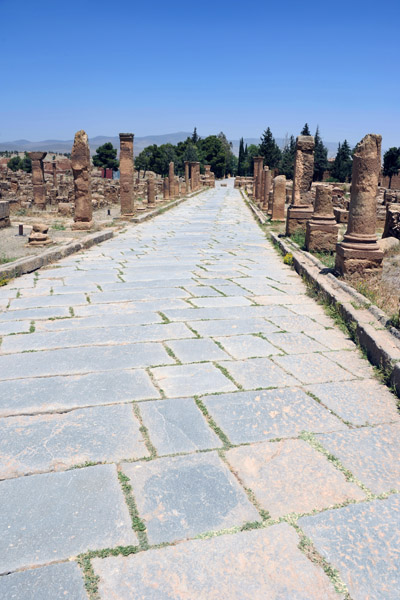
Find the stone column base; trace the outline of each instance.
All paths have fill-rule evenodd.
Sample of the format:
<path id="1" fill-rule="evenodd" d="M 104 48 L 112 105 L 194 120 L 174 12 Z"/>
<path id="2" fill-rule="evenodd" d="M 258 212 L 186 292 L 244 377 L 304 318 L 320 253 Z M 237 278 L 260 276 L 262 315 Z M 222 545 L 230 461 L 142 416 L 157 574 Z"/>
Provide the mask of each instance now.
<path id="1" fill-rule="evenodd" d="M 348 274 L 358 273 L 362 274 L 366 270 L 376 270 L 381 268 L 384 254 L 379 248 L 377 244 L 372 245 L 371 249 L 360 249 L 343 247 L 339 242 L 336 247 L 336 255 L 335 268 L 341 275 Z"/>
<path id="2" fill-rule="evenodd" d="M 301 206 L 297 205 L 292 205 L 288 207 L 286 219 L 286 235 L 289 236 L 297 231 L 306 232 L 306 222 L 312 217 L 313 213 L 313 207 L 308 205 Z"/>
<path id="3" fill-rule="evenodd" d="M 335 251 L 338 235 L 338 226 L 334 223 L 321 223 L 311 221 L 306 222 L 306 236 L 305 243 L 307 251 L 327 252 L 331 252 Z"/>
<path id="4" fill-rule="evenodd" d="M 90 230 L 93 226 L 93 221 L 86 222 L 76 221 L 78 222 L 74 222 L 71 227 L 72 230 L 83 230 L 81 231 Z"/>

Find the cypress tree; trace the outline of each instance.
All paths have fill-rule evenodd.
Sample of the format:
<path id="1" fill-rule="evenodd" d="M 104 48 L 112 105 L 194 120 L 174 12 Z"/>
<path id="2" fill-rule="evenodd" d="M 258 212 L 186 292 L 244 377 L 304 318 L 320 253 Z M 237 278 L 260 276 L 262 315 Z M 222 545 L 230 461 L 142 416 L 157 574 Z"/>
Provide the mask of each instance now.
<path id="1" fill-rule="evenodd" d="M 346 139 L 342 144 L 339 143 L 337 154 L 334 161 L 332 169 L 332 176 L 336 179 L 341 182 L 350 181 L 352 173 L 352 158 L 350 146 L 349 147 L 348 143 Z"/>
<path id="2" fill-rule="evenodd" d="M 243 176 L 244 174 L 244 162 L 245 158 L 244 141 L 243 136 L 240 140 L 239 149 L 238 164 L 237 171 L 239 176 Z"/>
<path id="3" fill-rule="evenodd" d="M 260 139 L 261 143 L 260 142 L 259 150 L 260 156 L 264 156 L 265 163 L 271 170 L 278 167 L 281 157 L 281 151 L 276 143 L 269 126 L 264 132 Z"/>
<path id="4" fill-rule="evenodd" d="M 314 172 L 313 181 L 322 181 L 324 172 L 326 171 L 328 164 L 327 155 L 328 157 L 328 150 L 324 145 L 320 136 L 319 131 L 319 127 L 317 126 L 315 137 L 314 163 Z"/>
<path id="5" fill-rule="evenodd" d="M 289 179 L 293 179 L 294 171 L 295 149 L 295 140 L 292 134 L 289 141 L 285 146 L 283 150 L 279 168 L 280 173 L 284 175 Z"/>
<path id="6" fill-rule="evenodd" d="M 309 123 L 305 123 L 305 124 L 301 132 L 301 136 L 302 135 L 310 136 L 311 134 L 308 124 Z"/>

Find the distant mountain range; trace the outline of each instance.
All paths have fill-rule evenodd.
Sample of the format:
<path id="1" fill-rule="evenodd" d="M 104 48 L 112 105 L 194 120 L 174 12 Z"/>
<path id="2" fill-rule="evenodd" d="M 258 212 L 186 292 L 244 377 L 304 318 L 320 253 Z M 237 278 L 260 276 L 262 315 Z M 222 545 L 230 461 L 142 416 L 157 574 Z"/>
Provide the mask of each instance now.
<path id="1" fill-rule="evenodd" d="M 32 142 L 28 140 L 23 139 L 7 142 L 0 142 L 0 151 L 44 151 L 58 153 L 64 153 L 71 152 L 73 140 L 45 140 L 36 142 Z M 145 147 L 155 144 L 159 145 L 169 143 L 176 145 L 178 142 L 186 140 L 191 135 L 191 132 L 177 132 L 163 135 L 156 135 L 141 137 L 135 137 L 134 142 L 134 147 L 135 155 L 138 155 Z M 97 148 L 107 142 L 111 142 L 116 148 L 119 148 L 119 137 L 97 136 L 89 139 L 91 154 L 94 154 Z M 335 156 L 338 144 L 337 142 L 324 142 L 328 149 L 328 157 Z M 245 144 L 259 144 L 260 138 L 244 138 Z M 233 152 L 237 157 L 239 150 L 239 140 L 231 140 L 233 145 Z M 276 138 L 277 144 L 282 148 L 285 142 L 285 138 Z"/>

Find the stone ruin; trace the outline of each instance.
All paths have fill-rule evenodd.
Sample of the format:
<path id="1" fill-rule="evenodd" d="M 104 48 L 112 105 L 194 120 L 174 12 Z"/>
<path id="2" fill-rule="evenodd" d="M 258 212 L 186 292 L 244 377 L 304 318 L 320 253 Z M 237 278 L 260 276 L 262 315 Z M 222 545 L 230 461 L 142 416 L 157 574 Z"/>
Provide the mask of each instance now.
<path id="1" fill-rule="evenodd" d="M 130 133 L 119 133 L 120 141 L 120 192 L 121 214 L 123 216 L 132 216 L 134 212 L 134 165 L 133 144 L 134 134 Z"/>
<path id="2" fill-rule="evenodd" d="M 321 184 L 316 187 L 316 195 L 313 214 L 310 220 L 306 224 L 306 233 L 305 244 L 308 251 L 334 252 L 338 239 L 338 226 L 333 212 L 332 199 L 332 192 L 329 187 Z"/>
<path id="3" fill-rule="evenodd" d="M 8 201 L 0 201 L 0 229 L 8 227 L 11 225 L 10 218 L 10 205 Z"/>
<path id="4" fill-rule="evenodd" d="M 307 220 L 311 218 L 313 210 L 312 206 L 311 191 L 314 169 L 314 154 L 315 142 L 313 136 L 309 136 L 299 135 L 296 140 L 296 145 L 292 194 L 292 201 L 290 206 L 288 207 L 286 225 L 286 235 L 290 235 L 296 231 L 305 231 Z"/>
<path id="5" fill-rule="evenodd" d="M 52 243 L 52 240 L 49 238 L 48 233 L 49 226 L 47 224 L 37 223 L 33 224 L 31 232 L 28 239 L 28 246 L 36 246 L 40 247 L 45 246 Z"/>
<path id="6" fill-rule="evenodd" d="M 44 210 L 46 207 L 46 189 L 44 175 L 43 159 L 47 156 L 47 152 L 29 152 L 28 154 L 31 159 L 32 163 L 32 177 L 33 191 L 34 203 L 37 209 Z"/>
<path id="7" fill-rule="evenodd" d="M 75 200 L 75 209 L 73 229 L 80 230 L 87 230 L 91 228 L 93 224 L 92 217 L 93 211 L 91 197 L 91 166 L 90 151 L 87 134 L 83 130 L 79 130 L 75 135 L 71 156 L 71 162 L 74 180 Z"/>

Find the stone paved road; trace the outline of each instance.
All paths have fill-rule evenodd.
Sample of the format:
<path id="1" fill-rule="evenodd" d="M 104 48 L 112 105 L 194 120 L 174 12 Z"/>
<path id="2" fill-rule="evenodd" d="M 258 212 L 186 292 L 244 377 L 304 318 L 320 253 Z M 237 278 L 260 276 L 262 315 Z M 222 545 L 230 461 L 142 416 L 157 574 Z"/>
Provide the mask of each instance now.
<path id="1" fill-rule="evenodd" d="M 305 290 L 302 282 L 268 242 L 237 191 L 228 186 L 203 193 L 150 222 L 128 227 L 125 233 L 97 247 L 0 288 L 0 472 L 0 598 L 26 600 L 93 599 L 310 600 L 315 599 L 398 600 L 400 585 L 400 480 L 399 457 L 400 423 L 394 396 L 374 378 L 372 368 Z"/>

